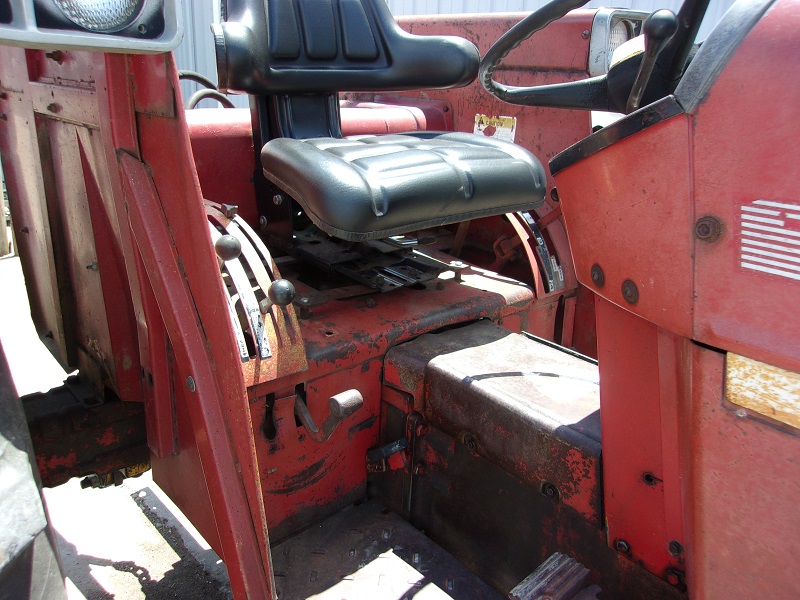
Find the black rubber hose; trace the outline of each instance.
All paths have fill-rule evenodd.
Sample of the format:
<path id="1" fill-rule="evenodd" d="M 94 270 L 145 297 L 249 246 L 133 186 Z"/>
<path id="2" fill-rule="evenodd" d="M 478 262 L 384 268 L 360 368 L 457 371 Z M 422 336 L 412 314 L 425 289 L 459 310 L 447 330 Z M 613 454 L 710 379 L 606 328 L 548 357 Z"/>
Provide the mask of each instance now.
<path id="1" fill-rule="evenodd" d="M 204 99 L 209 98 L 217 101 L 226 108 L 234 108 L 234 106 L 230 99 L 220 92 L 216 90 L 208 89 L 201 89 L 194 93 L 189 99 L 187 105 L 187 109 L 194 109 L 199 102 Z"/>
<path id="2" fill-rule="evenodd" d="M 179 80 L 189 80 L 199 84 L 208 89 L 217 90 L 217 86 L 209 79 L 200 73 L 190 70 L 179 70 L 178 73 Z"/>

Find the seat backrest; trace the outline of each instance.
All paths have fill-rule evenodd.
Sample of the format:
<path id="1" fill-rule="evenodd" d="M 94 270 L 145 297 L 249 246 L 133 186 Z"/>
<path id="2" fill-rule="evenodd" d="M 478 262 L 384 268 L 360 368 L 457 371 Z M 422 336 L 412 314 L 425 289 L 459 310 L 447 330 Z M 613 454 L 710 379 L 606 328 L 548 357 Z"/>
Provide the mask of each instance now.
<path id="1" fill-rule="evenodd" d="M 358 91 L 448 88 L 467 85 L 476 78 L 480 57 L 475 45 L 461 38 L 441 36 L 416 36 L 403 31 L 396 23 L 384 0 L 222 0 L 223 22 L 213 27 L 220 89 L 258 95 L 293 94 L 321 94 L 342 91 Z"/>

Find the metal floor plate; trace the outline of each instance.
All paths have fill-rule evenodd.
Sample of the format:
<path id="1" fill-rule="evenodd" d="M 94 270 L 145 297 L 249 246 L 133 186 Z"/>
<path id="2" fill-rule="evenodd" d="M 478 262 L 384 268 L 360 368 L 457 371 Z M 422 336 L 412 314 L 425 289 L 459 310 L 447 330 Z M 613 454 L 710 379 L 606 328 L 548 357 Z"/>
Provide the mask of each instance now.
<path id="1" fill-rule="evenodd" d="M 457 600 L 498 600 L 505 597 L 473 574 L 461 563 L 395 513 L 384 508 L 380 502 L 373 500 L 346 509 L 273 548 L 272 554 L 278 597 L 282 600 L 317 599 L 324 600 L 444 600 L 450 598 Z"/>

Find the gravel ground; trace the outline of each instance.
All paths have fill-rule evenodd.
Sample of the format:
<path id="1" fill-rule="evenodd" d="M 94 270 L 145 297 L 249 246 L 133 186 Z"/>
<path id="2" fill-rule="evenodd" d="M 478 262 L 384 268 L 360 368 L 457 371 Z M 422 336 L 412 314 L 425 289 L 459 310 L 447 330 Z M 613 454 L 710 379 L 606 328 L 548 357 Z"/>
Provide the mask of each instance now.
<path id="1" fill-rule="evenodd" d="M 148 599 L 224 600 L 232 597 L 224 564 L 177 508 L 153 482 L 148 472 L 139 477 L 128 479 L 121 486 L 104 489 L 81 489 L 78 479 L 43 492 L 57 536 L 70 599 L 102 600 L 115 598 L 127 600 Z M 24 395 L 60 386 L 66 374 L 37 338 L 31 319 L 19 259 L 15 257 L 0 258 L 0 336 L 19 395 Z"/>

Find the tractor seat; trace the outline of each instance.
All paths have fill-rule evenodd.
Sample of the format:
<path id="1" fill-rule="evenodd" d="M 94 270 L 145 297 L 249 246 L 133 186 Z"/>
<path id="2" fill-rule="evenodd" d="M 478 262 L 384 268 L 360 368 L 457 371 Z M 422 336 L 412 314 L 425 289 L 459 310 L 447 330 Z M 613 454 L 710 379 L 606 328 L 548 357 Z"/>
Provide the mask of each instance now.
<path id="1" fill-rule="evenodd" d="M 348 138 L 319 138 L 304 140 L 280 138 L 268 142 L 262 150 L 261 158 L 265 176 L 294 198 L 314 224 L 331 236 L 350 241 L 377 239 L 475 218 L 528 209 L 541 205 L 545 192 L 545 173 L 539 161 L 526 150 L 511 143 L 473 134 L 446 132 L 420 132 L 397 135 L 356 136 Z"/>
<path id="2" fill-rule="evenodd" d="M 389 91 L 454 88 L 470 84 L 476 77 L 481 57 L 473 43 L 456 36 L 415 36 L 399 28 L 384 0 L 226 0 L 224 20 L 214 28 L 220 89 L 253 94 L 260 140 L 268 140 L 260 155 L 265 176 L 293 197 L 317 226 L 330 235 L 350 241 L 377 239 L 480 217 L 539 207 L 544 201 L 546 180 L 543 167 L 531 153 L 511 143 L 473 134 L 420 132 L 400 135 L 361 136 L 342 139 L 337 91 Z"/>

